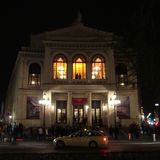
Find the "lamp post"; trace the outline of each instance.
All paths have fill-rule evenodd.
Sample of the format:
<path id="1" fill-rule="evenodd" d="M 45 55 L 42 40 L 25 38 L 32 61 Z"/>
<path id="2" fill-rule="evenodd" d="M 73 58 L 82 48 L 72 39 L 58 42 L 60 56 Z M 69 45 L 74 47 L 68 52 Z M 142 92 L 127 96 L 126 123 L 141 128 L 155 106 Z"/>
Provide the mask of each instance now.
<path id="1" fill-rule="evenodd" d="M 46 127 L 45 122 L 45 118 L 46 120 L 45 116 L 46 112 L 45 114 L 46 110 L 46 105 L 50 104 L 50 102 L 48 98 L 47 100 L 45 93 L 43 97 L 40 101 L 39 99 L 39 104 L 43 105 L 43 127 L 44 131 Z"/>
<path id="2" fill-rule="evenodd" d="M 159 111 L 158 113 L 159 109 L 159 103 L 155 103 L 154 107 L 155 106 L 154 114 L 154 118 L 156 123 L 159 123 Z"/>
<path id="3" fill-rule="evenodd" d="M 155 109 L 155 110 L 158 114 L 159 103 L 155 103 L 154 105 Z"/>
<path id="4" fill-rule="evenodd" d="M 7 116 L 9 117 L 9 123 L 13 122 L 12 121 L 12 115 Z"/>

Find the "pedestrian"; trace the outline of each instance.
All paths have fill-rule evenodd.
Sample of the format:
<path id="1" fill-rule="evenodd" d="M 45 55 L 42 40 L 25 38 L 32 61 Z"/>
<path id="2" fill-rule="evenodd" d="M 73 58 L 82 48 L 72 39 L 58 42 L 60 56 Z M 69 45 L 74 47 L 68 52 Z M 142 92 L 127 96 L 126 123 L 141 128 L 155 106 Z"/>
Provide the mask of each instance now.
<path id="1" fill-rule="evenodd" d="M 45 139 L 49 139 L 49 135 L 48 128 L 46 128 L 45 131 Z"/>
<path id="2" fill-rule="evenodd" d="M 11 131 L 11 144 L 16 144 L 16 140 L 17 132 L 17 127 L 16 122 L 13 122 L 11 125 L 11 129 L 10 127 Z"/>
<path id="3" fill-rule="evenodd" d="M 115 126 L 114 131 L 115 140 L 119 139 L 118 138 L 118 131 L 119 133 L 117 126 Z"/>
<path id="4" fill-rule="evenodd" d="M 151 129 L 153 140 L 153 142 L 156 142 L 156 134 L 155 127 L 154 125 Z"/>
<path id="5" fill-rule="evenodd" d="M 1 131 L 1 142 L 4 142 L 5 134 L 5 126 L 2 126 Z"/>
<path id="6" fill-rule="evenodd" d="M 114 131 L 112 126 L 110 126 L 109 129 L 109 134 L 112 139 L 113 137 L 113 133 Z"/>
<path id="7" fill-rule="evenodd" d="M 133 129 L 129 128 L 128 135 L 128 140 L 130 141 L 131 140 L 132 130 Z"/>
<path id="8" fill-rule="evenodd" d="M 38 140 L 41 141 L 43 136 L 43 131 L 42 127 L 39 127 L 38 130 Z"/>

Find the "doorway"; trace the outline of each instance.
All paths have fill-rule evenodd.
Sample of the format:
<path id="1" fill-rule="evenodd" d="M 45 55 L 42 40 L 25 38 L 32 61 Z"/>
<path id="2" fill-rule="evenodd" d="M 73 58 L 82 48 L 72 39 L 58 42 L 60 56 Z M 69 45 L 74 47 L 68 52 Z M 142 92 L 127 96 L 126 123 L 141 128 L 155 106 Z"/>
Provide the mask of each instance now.
<path id="1" fill-rule="evenodd" d="M 73 106 L 73 123 L 77 123 L 75 124 L 79 123 L 78 124 L 83 122 L 84 116 L 84 106 L 82 105 L 78 105 L 80 106 Z"/>
<path id="2" fill-rule="evenodd" d="M 100 125 L 102 123 L 101 120 L 102 122 L 101 117 L 101 101 L 99 100 L 92 100 L 92 124 L 96 125 Z"/>

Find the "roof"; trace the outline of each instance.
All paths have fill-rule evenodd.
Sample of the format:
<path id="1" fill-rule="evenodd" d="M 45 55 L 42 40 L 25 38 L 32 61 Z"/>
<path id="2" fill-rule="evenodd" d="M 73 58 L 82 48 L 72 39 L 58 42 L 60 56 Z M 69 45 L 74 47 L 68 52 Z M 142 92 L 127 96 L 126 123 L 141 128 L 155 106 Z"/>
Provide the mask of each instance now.
<path id="1" fill-rule="evenodd" d="M 49 31 L 42 33 L 34 35 L 31 36 L 31 43 L 32 45 L 36 43 L 43 43 L 43 41 L 51 41 L 74 42 L 107 42 L 114 41 L 114 34 L 111 32 L 106 32 L 93 28 L 86 26 L 85 26 L 80 22 L 76 23 L 74 23 L 74 24 L 68 27 L 64 28 L 57 29 L 55 30 Z"/>

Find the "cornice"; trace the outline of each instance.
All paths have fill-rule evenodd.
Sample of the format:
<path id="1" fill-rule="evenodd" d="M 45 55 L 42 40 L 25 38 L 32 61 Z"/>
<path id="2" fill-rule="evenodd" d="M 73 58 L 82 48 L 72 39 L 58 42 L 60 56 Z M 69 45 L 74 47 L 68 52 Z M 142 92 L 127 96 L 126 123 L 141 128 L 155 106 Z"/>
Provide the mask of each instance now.
<path id="1" fill-rule="evenodd" d="M 76 49 L 74 48 L 78 49 L 82 48 L 89 49 L 102 49 L 102 48 L 104 49 L 113 47 L 114 43 L 115 43 L 114 41 L 104 42 L 68 42 L 64 41 L 66 42 L 59 41 L 61 42 L 57 41 L 44 41 L 45 46 L 49 47 L 60 48 L 69 48 Z"/>
<path id="2" fill-rule="evenodd" d="M 21 51 L 19 51 L 19 54 L 24 57 L 28 56 L 33 57 L 43 57 L 44 55 L 44 49 L 38 48 L 39 49 L 35 48 L 25 47 L 21 47 Z"/>
<path id="3" fill-rule="evenodd" d="M 25 47 L 21 47 L 21 51 L 35 52 L 44 52 L 44 48 L 37 48 Z"/>
<path id="4" fill-rule="evenodd" d="M 19 51 L 19 54 L 24 57 L 43 57 L 44 55 L 44 53 L 36 52 L 29 52 L 23 51 Z"/>

